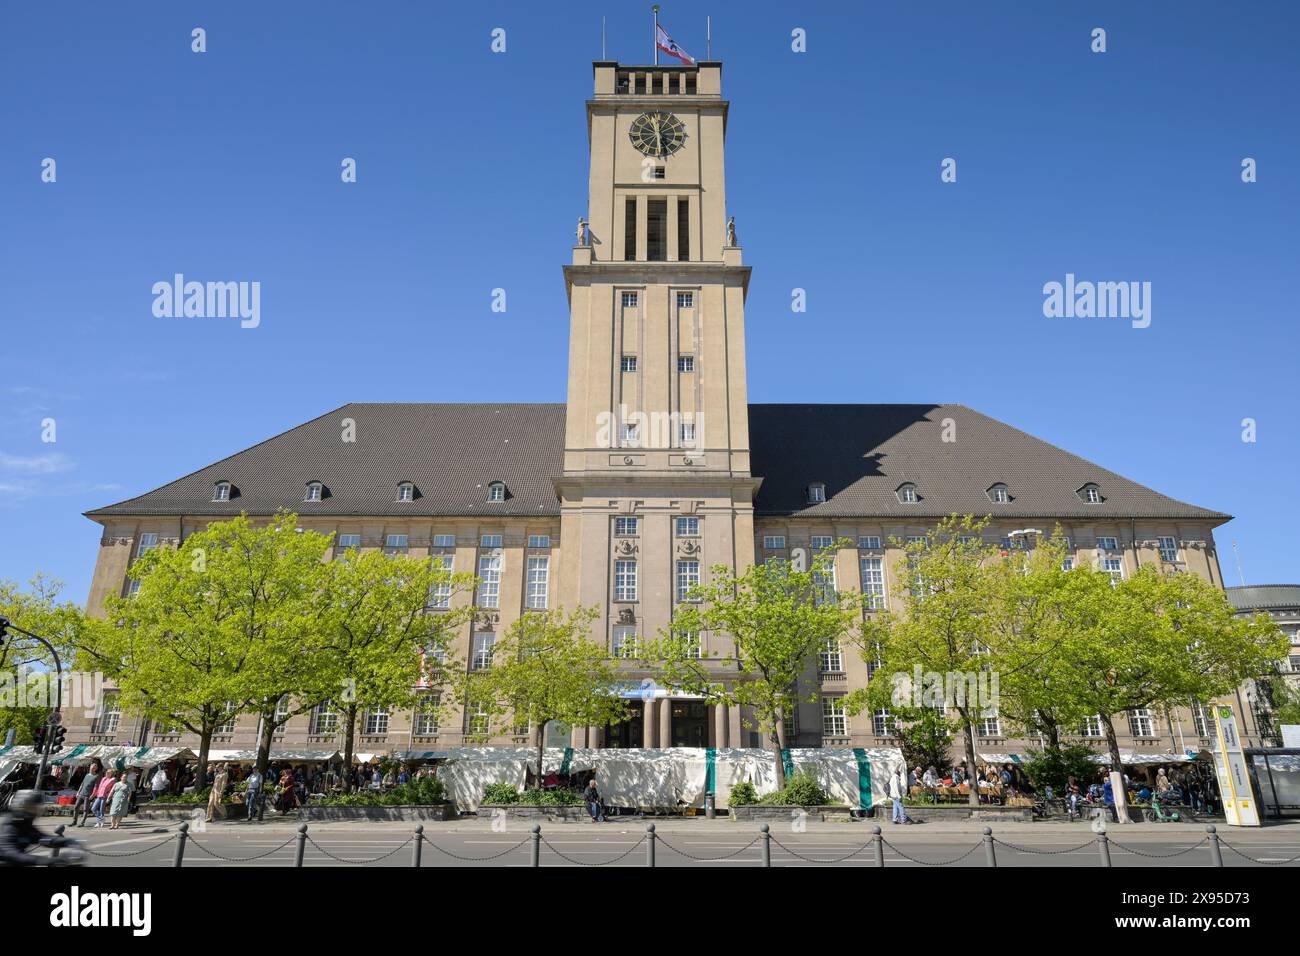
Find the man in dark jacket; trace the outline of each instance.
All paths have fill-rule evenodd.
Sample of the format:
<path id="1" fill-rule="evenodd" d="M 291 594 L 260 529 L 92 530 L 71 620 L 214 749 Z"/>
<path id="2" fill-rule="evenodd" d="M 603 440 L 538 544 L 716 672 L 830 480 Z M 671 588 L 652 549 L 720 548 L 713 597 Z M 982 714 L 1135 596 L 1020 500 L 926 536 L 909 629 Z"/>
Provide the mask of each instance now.
<path id="1" fill-rule="evenodd" d="M 583 795 L 583 799 L 589 810 L 593 823 L 602 822 L 605 818 L 594 775 L 588 783 Z"/>
<path id="2" fill-rule="evenodd" d="M 72 826 L 85 826 L 86 820 L 89 816 L 95 789 L 102 778 L 102 765 L 95 759 L 90 765 L 79 787 L 74 804 Z M 81 822 L 78 824 L 78 810 L 81 810 Z"/>
<path id="3" fill-rule="evenodd" d="M 63 837 L 46 835 L 35 826 L 34 820 L 40 814 L 41 802 L 40 794 L 33 790 L 23 790 L 14 794 L 9 805 L 9 812 L 0 822 L 0 866 L 30 866 L 59 865 L 59 859 L 30 853 L 30 849 L 37 846 L 62 847 L 73 842 Z"/>

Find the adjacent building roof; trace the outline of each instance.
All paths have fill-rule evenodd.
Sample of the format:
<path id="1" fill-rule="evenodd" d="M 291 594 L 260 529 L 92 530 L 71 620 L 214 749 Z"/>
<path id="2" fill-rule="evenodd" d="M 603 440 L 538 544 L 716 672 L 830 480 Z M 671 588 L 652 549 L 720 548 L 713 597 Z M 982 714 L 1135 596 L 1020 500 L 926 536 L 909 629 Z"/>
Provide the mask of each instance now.
<path id="1" fill-rule="evenodd" d="M 562 475 L 565 411 L 563 404 L 490 404 L 358 403 L 345 406 L 143 495 L 89 512 L 87 516 L 268 514 L 282 507 L 304 514 L 380 516 L 554 515 L 560 512 L 551 479 Z M 1040 518 L 1188 518 L 1223 522 L 1229 516 L 1177 501 L 961 405 L 750 405 L 751 472 L 763 479 L 755 507 L 760 515 L 935 517 L 955 513 Z M 496 479 L 506 483 L 506 501 L 487 502 L 487 486 Z M 987 491 L 995 483 L 1007 484 L 1010 501 L 994 504 Z M 214 485 L 221 480 L 232 484 L 230 501 L 212 501 Z M 826 502 L 808 505 L 807 486 L 825 484 Z M 896 491 L 903 483 L 915 484 L 918 501 L 905 505 Z M 415 484 L 414 501 L 397 502 L 397 488 L 402 481 Z M 321 501 L 304 502 L 308 481 L 325 486 Z M 1088 505 L 1079 489 L 1096 483 L 1102 500 Z M 355 441 L 344 441 L 344 419 L 353 420 Z"/>
<path id="2" fill-rule="evenodd" d="M 1237 610 L 1246 611 L 1282 609 L 1300 609 L 1300 584 L 1264 585 L 1229 587 L 1225 589 L 1229 601 Z"/>

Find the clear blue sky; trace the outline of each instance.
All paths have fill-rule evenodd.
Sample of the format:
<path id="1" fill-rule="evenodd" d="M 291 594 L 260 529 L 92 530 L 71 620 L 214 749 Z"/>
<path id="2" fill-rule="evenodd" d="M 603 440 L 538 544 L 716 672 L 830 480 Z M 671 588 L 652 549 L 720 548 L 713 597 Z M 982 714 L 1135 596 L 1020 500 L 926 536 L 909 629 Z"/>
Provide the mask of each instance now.
<path id="1" fill-rule="evenodd" d="M 564 401 L 567 319 L 561 271 L 586 194 L 584 105 L 606 15 L 609 58 L 646 63 L 650 53 L 649 3 L 141 3 L 5 4 L 0 24 L 0 577 L 24 580 L 39 569 L 64 579 L 77 601 L 86 598 L 100 529 L 80 512 L 145 491 L 348 401 Z M 1238 516 L 1217 533 L 1227 579 L 1236 581 L 1230 542 L 1238 540 L 1248 582 L 1297 582 L 1297 192 L 1300 5 L 1277 3 L 838 4 L 839 13 L 780 3 L 665 4 L 662 21 L 685 49 L 703 58 L 706 12 L 731 105 L 728 202 L 754 273 L 747 313 L 752 402 L 963 402 L 1179 498 Z M 261 281 L 261 327 L 247 330 L 228 320 L 154 318 L 150 286 L 178 272 L 197 279 Z M 1045 319 L 1041 286 L 1070 272 L 1082 278 L 1152 282 L 1152 326 L 1136 331 L 1125 320 Z M 340 183 L 342 157 L 358 159 L 359 183 Z M 958 183 L 939 183 L 942 158 L 958 159 Z M 1108 53 L 1090 53 L 1090 29 L 1108 30 Z M 1241 159 L 1258 159 L 1259 183 L 1240 182 Z M 208 53 L 190 52 L 192 27 L 207 28 Z M 1258 419 L 1258 443 L 1240 441 L 1242 418 Z M 791 288 L 807 289 L 808 312 L 790 312 Z M 807 29 L 808 53 L 790 52 L 792 28 Z M 40 182 L 42 158 L 56 158 L 58 183 Z M 492 28 L 507 30 L 507 53 L 489 52 Z M 494 287 L 507 289 L 508 313 L 489 311 Z M 42 418 L 57 419 L 57 443 L 41 443 Z"/>

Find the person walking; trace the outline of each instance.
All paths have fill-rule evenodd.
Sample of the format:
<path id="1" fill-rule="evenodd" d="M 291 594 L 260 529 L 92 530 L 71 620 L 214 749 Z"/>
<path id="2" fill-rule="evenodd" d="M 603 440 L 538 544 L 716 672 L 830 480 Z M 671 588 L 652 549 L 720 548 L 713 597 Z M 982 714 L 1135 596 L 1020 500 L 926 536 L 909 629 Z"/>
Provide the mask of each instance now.
<path id="1" fill-rule="evenodd" d="M 889 777 L 888 794 L 892 802 L 891 824 L 904 824 L 908 822 L 904 801 L 907 794 L 907 779 L 901 766 Z"/>
<path id="2" fill-rule="evenodd" d="M 247 786 L 245 798 L 247 813 L 247 821 L 251 822 L 257 815 L 259 797 L 263 779 L 255 766 L 247 779 Z"/>
<path id="3" fill-rule="evenodd" d="M 108 795 L 109 805 L 109 814 L 111 818 L 110 829 L 114 830 L 119 829 L 122 821 L 127 813 L 130 793 L 130 787 L 127 781 L 127 775 L 125 771 L 119 771 Z"/>
<path id="4" fill-rule="evenodd" d="M 605 818 L 603 808 L 594 775 L 589 781 L 583 793 L 583 799 L 589 810 L 593 823 L 602 822 Z"/>
<path id="5" fill-rule="evenodd" d="M 104 823 L 106 801 L 115 782 L 114 774 L 110 772 L 104 774 L 97 785 L 94 794 L 94 799 L 92 805 L 92 811 L 96 818 L 95 828 L 103 827 Z"/>
<path id="6" fill-rule="evenodd" d="M 213 778 L 213 783 L 207 809 L 207 818 L 209 822 L 216 820 L 221 815 L 222 803 L 225 789 L 229 778 L 226 764 L 221 764 Z"/>
<path id="7" fill-rule="evenodd" d="M 84 827 L 92 812 L 91 806 L 95 798 L 95 792 L 103 776 L 103 769 L 98 760 L 94 760 L 90 765 L 79 787 L 73 809 L 73 827 L 80 826 Z M 78 823 L 78 811 L 80 811 L 80 823 Z"/>

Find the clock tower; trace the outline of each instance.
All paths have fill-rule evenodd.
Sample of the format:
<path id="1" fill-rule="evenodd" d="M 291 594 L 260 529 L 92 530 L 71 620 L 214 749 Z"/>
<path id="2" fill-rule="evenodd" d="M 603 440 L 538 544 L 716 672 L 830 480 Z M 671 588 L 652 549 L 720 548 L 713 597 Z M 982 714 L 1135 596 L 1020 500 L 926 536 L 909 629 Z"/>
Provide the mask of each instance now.
<path id="1" fill-rule="evenodd" d="M 564 273 L 571 315 L 564 473 L 555 480 L 561 503 L 560 605 L 599 608 L 592 638 L 607 640 L 613 656 L 630 656 L 637 638 L 668 628 L 691 583 L 707 583 L 713 564 L 740 570 L 754 561 L 753 498 L 759 482 L 750 475 L 744 307 L 749 276 L 726 207 L 724 153 L 728 106 L 721 93 L 721 63 L 707 60 L 692 66 L 631 66 L 600 60 L 594 64 L 594 95 L 586 104 L 590 159 L 588 210 Z M 737 746 L 740 741 L 740 716 L 721 708 L 676 700 L 670 689 L 658 687 L 641 720 L 619 730 L 626 746 Z M 704 655 L 731 653 L 712 635 L 702 636 Z M 629 664 L 629 679 L 654 678 Z"/>

